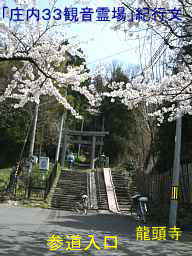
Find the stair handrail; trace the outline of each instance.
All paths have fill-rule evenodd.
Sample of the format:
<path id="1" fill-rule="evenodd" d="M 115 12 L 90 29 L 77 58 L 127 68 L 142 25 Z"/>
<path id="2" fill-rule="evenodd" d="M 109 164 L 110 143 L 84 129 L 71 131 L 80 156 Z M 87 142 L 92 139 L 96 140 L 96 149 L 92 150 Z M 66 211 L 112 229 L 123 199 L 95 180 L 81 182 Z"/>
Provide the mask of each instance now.
<path id="1" fill-rule="evenodd" d="M 106 191 L 107 192 L 107 196 L 109 208 L 109 210 L 116 212 L 119 212 L 119 208 L 116 196 L 115 188 L 112 180 L 111 173 L 111 169 L 109 168 L 103 168 L 104 179 Z M 115 210 L 112 206 L 110 210 L 110 206 L 111 206 L 114 204 L 110 205 L 109 200 L 111 197 L 110 198 L 110 193 L 108 192 L 111 192 L 111 190 L 113 195 L 115 206 Z M 109 176 L 110 190 L 109 189 L 109 185 L 108 187 L 106 183 L 107 179 L 106 172 L 108 171 Z"/>
<path id="2" fill-rule="evenodd" d="M 109 167 L 110 178 L 113 190 L 115 201 L 117 210 L 120 211 L 119 205 L 117 199 L 116 192 L 112 177 L 111 169 Z"/>

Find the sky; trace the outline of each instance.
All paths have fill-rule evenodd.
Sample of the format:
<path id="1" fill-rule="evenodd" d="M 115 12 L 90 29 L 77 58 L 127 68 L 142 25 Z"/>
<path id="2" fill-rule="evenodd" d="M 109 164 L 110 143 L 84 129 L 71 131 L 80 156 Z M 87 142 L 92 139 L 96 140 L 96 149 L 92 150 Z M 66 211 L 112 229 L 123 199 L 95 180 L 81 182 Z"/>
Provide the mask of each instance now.
<path id="1" fill-rule="evenodd" d="M 70 34 L 76 35 L 81 43 L 81 47 L 86 55 L 87 57 L 87 63 L 90 68 L 93 68 L 98 65 L 109 64 L 115 61 L 115 62 L 120 63 L 126 67 L 129 64 L 139 64 L 138 45 L 136 41 L 131 38 L 123 32 L 113 30 L 114 22 L 110 21 L 108 22 L 93 22 L 87 23 L 83 22 L 80 24 L 75 24 L 75 23 L 68 28 Z M 95 9 L 97 7 L 120 7 L 119 1 L 111 0 L 84 1 L 86 4 L 70 4 L 74 1 L 65 0 L 63 5 L 63 1 L 58 0 L 57 7 L 61 8 L 65 6 L 80 7 L 91 7 Z M 45 8 L 47 1 L 39 0 L 38 4 L 41 8 Z"/>
<path id="2" fill-rule="evenodd" d="M 75 23 L 69 26 L 64 26 L 68 32 L 69 36 L 76 36 L 80 42 L 80 46 L 83 50 L 86 55 L 87 64 L 90 69 L 94 69 L 97 65 L 106 65 L 111 64 L 114 62 L 122 64 L 126 69 L 128 65 L 133 64 L 135 65 L 139 63 L 138 40 L 134 40 L 128 33 L 123 31 L 127 29 L 126 23 L 119 29 L 116 31 L 112 28 L 118 23 L 113 21 L 105 22 L 97 21 L 99 22 L 92 22 L 87 23 L 83 22 L 79 23 L 81 24 Z M 95 9 L 98 7 L 109 7 L 109 8 L 122 6 L 118 0 L 92 0 L 88 1 L 84 0 L 82 4 L 81 1 L 69 0 L 57 0 L 56 7 L 62 9 L 65 7 L 75 7 L 79 8 L 86 7 L 91 7 Z M 42 9 L 49 7 L 49 0 L 36 0 L 37 8 Z M 13 0 L 7 0 L 7 5 L 11 7 L 13 6 Z"/>

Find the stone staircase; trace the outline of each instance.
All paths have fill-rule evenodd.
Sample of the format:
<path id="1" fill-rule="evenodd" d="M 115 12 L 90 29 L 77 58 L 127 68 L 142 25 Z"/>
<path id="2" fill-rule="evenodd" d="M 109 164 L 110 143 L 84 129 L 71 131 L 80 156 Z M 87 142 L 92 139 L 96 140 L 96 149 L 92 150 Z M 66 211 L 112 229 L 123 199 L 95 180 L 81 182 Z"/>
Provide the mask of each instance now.
<path id="1" fill-rule="evenodd" d="M 115 188 L 116 196 L 119 208 L 121 211 L 122 212 L 126 212 L 130 211 L 131 203 L 131 195 L 134 194 L 130 191 L 129 182 L 128 178 L 125 178 L 121 172 L 116 170 L 111 170 L 113 182 Z"/>
<path id="2" fill-rule="evenodd" d="M 68 210 L 72 210 L 74 203 L 75 203 L 82 192 L 86 192 L 88 195 L 87 186 L 87 173 L 82 171 L 70 171 L 62 170 L 55 189 L 51 199 L 51 203 L 50 204 L 51 208 L 54 208 Z"/>
<path id="3" fill-rule="evenodd" d="M 72 171 L 62 170 L 60 176 L 58 179 L 57 184 L 52 193 L 50 204 L 50 207 L 59 209 L 68 210 L 72 210 L 75 202 L 76 202 L 82 192 L 86 192 L 90 199 L 92 198 L 88 190 L 88 180 L 90 180 L 90 177 L 88 178 L 89 173 L 84 171 Z M 130 211 L 131 203 L 131 197 L 135 192 L 135 182 L 133 182 L 133 179 L 129 180 L 129 177 L 125 177 L 121 171 L 111 170 L 112 178 L 118 204 L 120 211 L 126 213 Z M 108 200 L 106 190 L 106 186 L 105 184 L 103 170 L 98 168 L 94 173 L 93 179 L 95 179 L 94 184 L 94 193 L 96 192 L 95 200 L 97 201 L 97 207 L 93 209 L 105 210 L 109 210 Z"/>
<path id="4" fill-rule="evenodd" d="M 107 197 L 106 188 L 104 180 L 104 175 L 102 170 L 101 169 L 97 169 L 95 173 L 96 190 L 97 197 L 97 201 L 98 209 L 105 210 L 109 210 L 108 201 Z"/>

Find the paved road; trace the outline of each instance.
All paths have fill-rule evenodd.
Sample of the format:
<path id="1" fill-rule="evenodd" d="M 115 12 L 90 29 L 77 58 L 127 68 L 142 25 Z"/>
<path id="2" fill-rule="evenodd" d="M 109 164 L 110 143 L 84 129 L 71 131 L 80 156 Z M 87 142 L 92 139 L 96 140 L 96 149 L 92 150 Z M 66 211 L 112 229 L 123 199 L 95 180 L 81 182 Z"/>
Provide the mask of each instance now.
<path id="1" fill-rule="evenodd" d="M 0 256 L 45 256 L 74 255 L 81 256 L 79 255 L 94 256 L 98 255 L 111 256 L 115 255 L 122 256 L 138 256 L 151 255 L 166 256 L 185 255 L 187 256 L 192 255 L 192 240 L 187 242 L 184 237 L 179 241 L 172 241 L 168 240 L 164 241 L 137 241 L 135 237 L 135 231 L 136 225 L 133 219 L 128 216 L 120 216 L 104 213 L 97 214 L 95 213 L 89 213 L 88 216 L 79 215 L 69 212 L 53 210 L 33 208 L 0 208 Z M 52 234 L 63 236 L 66 235 L 82 235 L 81 246 L 84 249 L 89 243 L 90 239 L 89 234 L 94 234 L 96 244 L 101 247 L 101 250 L 92 247 L 86 251 L 66 251 L 66 249 L 60 249 L 56 251 L 52 251 L 48 250 L 47 241 L 48 237 Z M 108 236 L 118 236 L 118 249 L 104 249 L 103 244 L 104 236 Z"/>

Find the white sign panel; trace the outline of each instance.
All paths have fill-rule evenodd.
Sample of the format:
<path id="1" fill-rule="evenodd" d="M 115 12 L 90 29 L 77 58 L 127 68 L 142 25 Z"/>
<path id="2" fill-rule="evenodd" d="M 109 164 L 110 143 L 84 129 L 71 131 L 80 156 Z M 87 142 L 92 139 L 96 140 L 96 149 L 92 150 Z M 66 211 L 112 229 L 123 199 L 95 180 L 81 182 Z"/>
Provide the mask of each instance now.
<path id="1" fill-rule="evenodd" d="M 49 168 L 49 157 L 39 157 L 39 169 L 42 170 L 48 170 Z"/>
<path id="2" fill-rule="evenodd" d="M 33 164 L 37 164 L 38 162 L 38 157 L 34 155 L 33 155 L 31 159 L 33 163 Z"/>

